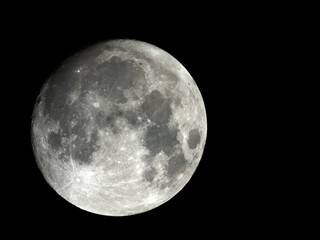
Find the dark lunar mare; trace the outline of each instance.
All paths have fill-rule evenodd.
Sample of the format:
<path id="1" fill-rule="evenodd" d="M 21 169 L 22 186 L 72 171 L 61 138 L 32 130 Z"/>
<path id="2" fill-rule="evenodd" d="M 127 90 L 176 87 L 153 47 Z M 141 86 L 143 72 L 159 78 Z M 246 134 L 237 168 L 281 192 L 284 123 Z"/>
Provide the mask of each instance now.
<path id="1" fill-rule="evenodd" d="M 150 120 L 156 123 L 162 124 L 161 123 L 165 124 L 169 121 L 172 111 L 170 106 L 171 100 L 172 99 L 165 98 L 158 90 L 154 90 L 149 94 L 145 97 L 145 100 L 142 106 L 142 108 L 145 113 Z"/>
<path id="2" fill-rule="evenodd" d="M 206 135 L 206 121 L 201 96 L 182 66 L 166 53 L 150 45 L 129 40 L 117 40 L 97 44 L 78 53 L 65 62 L 46 83 L 36 104 L 32 126 L 32 141 L 37 163 L 49 184 L 64 198 L 73 204 L 85 210 L 102 215 L 123 216 L 144 212 L 156 207 L 168 200 L 178 192 L 190 178 L 201 156 Z M 92 163 L 94 154 L 99 148 L 100 143 L 103 150 L 96 155 L 113 153 L 110 157 L 111 164 L 100 162 L 96 165 Z M 134 161 L 124 158 L 130 155 L 130 151 L 149 152 Z M 75 171 L 73 163 L 60 164 L 59 160 L 66 162 L 71 159 L 76 160 L 76 170 L 82 164 L 80 171 Z M 144 182 L 139 181 L 140 171 L 135 172 L 136 167 L 142 167 Z M 128 148 L 123 152 L 121 141 L 126 140 Z M 189 129 L 197 116 L 199 114 L 199 120 Z M 118 165 L 114 161 L 125 161 Z M 90 169 L 84 166 L 91 163 Z M 109 171 L 110 175 L 103 171 Z M 58 161 L 57 163 L 47 161 Z M 129 172 L 128 176 L 123 176 Z"/>
<path id="3" fill-rule="evenodd" d="M 169 128 L 168 124 L 172 114 L 171 103 L 179 104 L 179 99 L 173 99 L 165 97 L 173 93 L 164 95 L 157 90 L 147 94 L 139 112 L 135 111 L 121 111 L 118 105 L 129 102 L 124 95 L 124 90 L 136 87 L 140 85 L 144 86 L 146 82 L 145 73 L 142 68 L 143 63 L 130 60 L 123 60 L 115 55 L 108 60 L 102 63 L 92 60 L 100 53 L 97 51 L 91 54 L 86 53 L 78 55 L 73 59 L 75 63 L 68 62 L 55 73 L 48 83 L 47 90 L 43 93 L 44 105 L 44 114 L 60 124 L 60 129 L 57 133 L 51 132 L 48 136 L 48 142 L 53 150 L 63 150 L 59 157 L 62 161 L 68 161 L 70 156 L 81 164 L 90 164 L 92 160 L 92 153 L 98 149 L 97 142 L 97 132 L 88 133 L 85 127 L 92 121 L 99 129 L 110 128 L 115 135 L 121 131 L 116 125 L 116 120 L 120 117 L 125 118 L 132 127 L 137 127 L 149 119 L 153 122 L 146 130 L 144 146 L 149 150 L 151 156 L 147 158 L 150 162 L 162 150 L 167 156 L 171 156 L 167 168 L 168 177 L 175 176 L 183 171 L 187 163 L 177 137 L 179 130 L 175 128 Z M 175 73 L 161 66 L 141 53 L 140 58 L 148 62 L 155 73 L 163 75 L 171 87 L 175 86 L 179 80 Z M 95 109 L 86 102 L 89 92 L 95 93 L 113 105 L 112 111 L 107 114 L 99 109 Z M 199 143 L 196 133 L 190 131 L 188 143 L 191 149 Z M 155 168 L 148 168 L 144 174 L 147 181 L 152 181 L 157 174 Z M 77 90 L 79 94 L 78 98 L 72 104 L 68 97 Z M 76 63 L 81 63 L 82 68 L 80 75 L 76 70 Z M 82 61 L 81 57 L 87 54 L 90 60 Z M 68 143 L 62 145 L 62 138 L 70 139 Z M 115 49 L 106 45 L 105 50 Z M 142 120 L 137 119 L 141 112 Z M 88 115 L 93 117 L 93 121 L 89 119 Z M 90 114 L 84 114 L 89 110 Z M 73 120 L 75 125 L 71 126 Z M 72 139 L 72 135 L 77 137 Z"/>
<path id="4" fill-rule="evenodd" d="M 178 130 L 176 129 L 169 129 L 168 125 L 166 124 L 159 124 L 157 125 L 151 126 L 147 128 L 145 139 L 145 145 L 146 147 L 149 151 L 152 156 L 155 156 L 162 151 L 167 155 L 170 155 L 174 150 L 175 146 L 178 146 L 179 142 L 178 143 L 177 136 Z"/>
<path id="5" fill-rule="evenodd" d="M 184 156 L 183 151 L 177 137 L 179 130 L 178 128 L 169 128 L 169 121 L 172 114 L 171 104 L 172 100 L 165 97 L 156 89 L 149 94 L 145 97 L 145 101 L 142 105 L 142 109 L 146 116 L 154 123 L 147 128 L 144 142 L 145 146 L 149 151 L 150 155 L 147 159 L 150 163 L 154 160 L 155 156 L 162 151 L 168 156 L 170 156 L 166 170 L 166 174 L 169 179 L 172 179 L 185 170 L 187 165 L 187 161 Z M 156 170 L 153 168 L 148 168 L 144 173 L 145 180 L 151 183 L 157 174 Z"/>
<path id="6" fill-rule="evenodd" d="M 61 146 L 62 141 L 61 137 L 59 133 L 51 132 L 50 132 L 48 136 L 48 142 L 52 149 L 55 150 L 59 149 Z"/>
<path id="7" fill-rule="evenodd" d="M 143 174 L 144 179 L 148 182 L 152 182 L 156 176 L 157 174 L 157 173 L 156 169 L 152 167 L 150 167 L 146 169 Z"/>
<path id="8" fill-rule="evenodd" d="M 93 130 L 92 132 L 86 131 L 86 126 L 90 123 L 90 119 L 83 112 L 83 105 L 75 103 L 70 106 L 64 107 L 61 111 L 59 117 L 55 117 L 59 120 L 60 129 L 58 133 L 50 132 L 48 136 L 48 143 L 53 150 L 62 150 L 62 153 L 58 156 L 60 160 L 66 161 L 66 162 L 70 160 L 70 156 L 80 164 L 90 164 L 92 161 L 92 153 L 98 150 L 97 142 L 98 140 L 97 129 Z M 67 139 L 67 142 L 63 144 L 62 141 L 63 138 Z M 73 127 L 70 123 L 74 120 L 75 124 Z"/>
<path id="9" fill-rule="evenodd" d="M 170 180 L 171 179 L 179 174 L 184 172 L 187 166 L 187 162 L 182 151 L 174 155 L 170 158 L 168 162 L 167 173 L 167 174 Z"/>
<path id="10" fill-rule="evenodd" d="M 58 133 L 52 132 L 48 134 L 48 143 L 53 150 L 63 150 L 59 157 L 62 161 L 68 161 L 70 156 L 81 164 L 90 164 L 92 160 L 92 153 L 98 149 L 96 132 L 88 133 L 85 127 L 92 121 L 89 117 L 93 117 L 93 121 L 98 127 L 102 129 L 106 127 L 110 128 L 115 135 L 121 131 L 114 122 L 120 117 L 126 117 L 129 123 L 135 126 L 141 124 L 136 114 L 129 111 L 125 113 L 121 112 L 117 104 L 124 103 L 128 101 L 123 94 L 123 90 L 132 88 L 137 84 L 141 84 L 145 82 L 145 73 L 139 64 L 131 60 L 123 60 L 115 56 L 110 59 L 102 63 L 93 60 L 93 57 L 97 56 L 98 52 L 93 54 L 84 53 L 74 57 L 59 68 L 49 81 L 46 89 L 43 93 L 44 105 L 43 113 L 51 119 L 59 123 L 60 129 Z M 113 104 L 113 110 L 108 114 L 102 111 L 95 109 L 87 103 L 87 97 L 90 91 Z M 80 96 L 72 104 L 70 101 L 70 95 L 76 93 Z M 90 61 L 81 62 L 81 56 L 88 54 Z M 81 73 L 77 72 L 76 63 L 81 63 Z M 62 138 L 69 139 L 68 143 L 62 144 Z M 71 126 L 72 121 L 76 124 Z M 74 140 L 71 136 L 76 136 Z M 88 112 L 89 110 L 90 114 L 84 114 Z"/>
<path id="11" fill-rule="evenodd" d="M 92 68 L 86 74 L 83 78 L 82 82 L 82 89 L 84 94 L 89 90 L 96 93 L 100 96 L 109 100 L 116 104 L 121 103 L 125 103 L 129 100 L 124 96 L 124 90 L 129 89 L 139 84 L 145 83 L 145 74 L 143 70 L 135 61 L 131 60 L 123 60 L 118 57 L 114 56 L 109 59 L 110 60 L 90 67 Z"/>

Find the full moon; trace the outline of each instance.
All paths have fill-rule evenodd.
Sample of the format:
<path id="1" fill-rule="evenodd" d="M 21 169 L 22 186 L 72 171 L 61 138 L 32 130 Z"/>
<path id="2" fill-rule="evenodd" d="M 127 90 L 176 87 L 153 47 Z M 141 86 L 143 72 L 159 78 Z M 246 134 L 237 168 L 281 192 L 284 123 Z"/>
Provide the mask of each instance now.
<path id="1" fill-rule="evenodd" d="M 46 181 L 59 195 L 77 207 L 93 213 L 110 216 L 126 216 L 145 212 L 155 208 L 166 202 L 178 193 L 190 180 L 198 165 L 203 153 L 207 132 L 207 123 L 205 107 L 201 94 L 194 80 L 182 64 L 167 52 L 151 44 L 134 40 L 112 40 L 96 44 L 77 53 L 65 61 L 45 82 L 36 101 L 32 117 L 31 138 L 36 162 Z"/>

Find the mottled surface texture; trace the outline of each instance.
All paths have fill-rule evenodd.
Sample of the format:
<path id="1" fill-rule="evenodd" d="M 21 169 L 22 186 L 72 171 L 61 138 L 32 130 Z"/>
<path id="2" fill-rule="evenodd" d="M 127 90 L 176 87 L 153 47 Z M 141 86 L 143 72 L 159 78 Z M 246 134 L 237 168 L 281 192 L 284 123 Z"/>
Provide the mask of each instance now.
<path id="1" fill-rule="evenodd" d="M 97 44 L 71 57 L 46 81 L 36 102 L 32 123 L 32 142 L 38 166 L 49 184 L 64 198 L 73 204 L 85 210 L 102 215 L 121 216 L 136 214 L 147 211 L 160 205 L 168 200 L 181 190 L 191 177 L 201 158 L 205 143 L 207 130 L 205 107 L 200 93 L 190 74 L 179 62 L 166 52 L 150 44 L 131 40 L 115 40 Z"/>

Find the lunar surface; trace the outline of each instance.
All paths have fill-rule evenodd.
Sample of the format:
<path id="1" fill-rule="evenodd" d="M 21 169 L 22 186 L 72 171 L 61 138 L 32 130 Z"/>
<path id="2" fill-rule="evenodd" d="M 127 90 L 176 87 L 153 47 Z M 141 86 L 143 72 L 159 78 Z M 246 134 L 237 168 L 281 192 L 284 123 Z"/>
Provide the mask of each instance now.
<path id="1" fill-rule="evenodd" d="M 133 40 L 111 40 L 93 46 L 83 50 L 66 60 L 44 84 L 36 102 L 32 118 L 32 144 L 37 164 L 47 182 L 62 197 L 77 207 L 93 213 L 111 216 L 126 216 L 148 211 L 166 202 L 179 192 L 190 179 L 200 161 L 205 145 L 207 130 L 207 123 L 204 103 L 200 91 L 188 71 L 173 57 L 162 49 L 147 43 Z"/>

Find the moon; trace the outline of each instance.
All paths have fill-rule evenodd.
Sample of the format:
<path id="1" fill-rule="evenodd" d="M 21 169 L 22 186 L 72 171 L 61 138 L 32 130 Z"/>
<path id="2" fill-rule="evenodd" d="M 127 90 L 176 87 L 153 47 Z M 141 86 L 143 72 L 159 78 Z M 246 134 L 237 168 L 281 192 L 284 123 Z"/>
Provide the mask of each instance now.
<path id="1" fill-rule="evenodd" d="M 176 195 L 190 180 L 198 165 L 203 154 L 207 132 L 207 123 L 205 107 L 201 94 L 194 80 L 182 64 L 167 52 L 151 44 L 135 40 L 119 39 L 98 43 L 79 52 L 67 59 L 45 82 L 36 101 L 32 117 L 31 132 L 31 139 L 36 162 L 46 181 L 60 196 L 81 209 L 97 214 L 111 216 L 124 216 L 142 213 L 158 207 Z"/>

